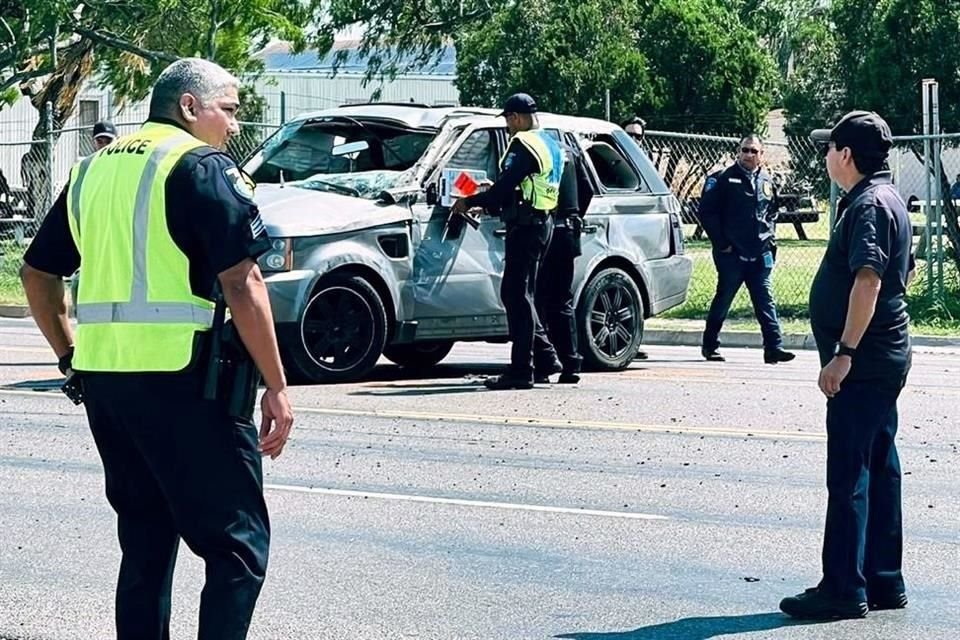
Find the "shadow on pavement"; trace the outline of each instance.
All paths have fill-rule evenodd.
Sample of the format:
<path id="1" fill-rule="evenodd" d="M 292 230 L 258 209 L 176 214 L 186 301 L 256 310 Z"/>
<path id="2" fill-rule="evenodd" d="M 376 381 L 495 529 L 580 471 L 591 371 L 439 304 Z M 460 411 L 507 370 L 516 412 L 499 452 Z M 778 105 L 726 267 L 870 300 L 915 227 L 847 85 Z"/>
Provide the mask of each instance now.
<path id="1" fill-rule="evenodd" d="M 670 622 L 641 627 L 631 631 L 613 632 L 577 632 L 561 634 L 553 637 L 573 640 L 706 640 L 732 634 L 771 630 L 783 627 L 823 623 L 812 621 L 799 621 L 777 612 L 730 616 L 692 617 Z"/>

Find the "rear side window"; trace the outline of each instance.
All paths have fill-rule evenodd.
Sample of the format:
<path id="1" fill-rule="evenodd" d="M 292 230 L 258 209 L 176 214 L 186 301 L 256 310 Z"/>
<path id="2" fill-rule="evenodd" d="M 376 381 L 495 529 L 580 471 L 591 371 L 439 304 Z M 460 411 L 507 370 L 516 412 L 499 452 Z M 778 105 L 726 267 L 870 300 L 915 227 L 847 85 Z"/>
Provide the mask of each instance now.
<path id="1" fill-rule="evenodd" d="M 498 159 L 495 152 L 496 148 L 493 130 L 487 129 L 478 129 L 473 132 L 454 153 L 447 164 L 447 168 L 478 171 L 485 171 L 488 178 L 492 180 L 497 176 Z"/>
<path id="2" fill-rule="evenodd" d="M 591 141 L 587 149 L 587 153 L 594 167 L 598 178 L 605 189 L 621 191 L 638 191 L 643 184 L 638 174 L 630 162 L 612 139 L 604 135 L 600 135 Z"/>

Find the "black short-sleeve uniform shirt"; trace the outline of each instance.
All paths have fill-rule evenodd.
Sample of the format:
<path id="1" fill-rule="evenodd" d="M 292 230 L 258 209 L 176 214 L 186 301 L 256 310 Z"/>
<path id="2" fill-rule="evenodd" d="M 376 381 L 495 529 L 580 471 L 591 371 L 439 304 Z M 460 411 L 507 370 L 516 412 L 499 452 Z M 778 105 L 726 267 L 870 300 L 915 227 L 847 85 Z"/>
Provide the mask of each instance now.
<path id="1" fill-rule="evenodd" d="M 811 323 L 822 365 L 826 365 L 833 357 L 834 344 L 841 339 L 848 310 L 850 294 L 858 271 L 863 268 L 872 269 L 881 277 L 881 286 L 874 315 L 857 349 L 847 381 L 872 380 L 896 385 L 902 382 L 910 367 L 911 351 L 908 329 L 909 318 L 905 298 L 908 275 L 915 265 L 912 253 L 912 228 L 904 203 L 894 186 L 889 172 L 883 171 L 866 177 L 839 202 L 836 222 L 824 257 L 812 285 L 809 302 Z"/>
<path id="2" fill-rule="evenodd" d="M 217 274 L 248 258 L 255 259 L 270 249 L 270 242 L 260 218 L 258 208 L 251 198 L 252 192 L 244 185 L 238 168 L 229 156 L 211 147 L 204 146 L 186 153 L 178 162 L 168 177 L 165 187 L 167 222 L 172 239 L 189 260 L 191 289 L 195 295 L 212 300 Z M 36 270 L 68 277 L 81 267 L 81 259 L 69 229 L 65 188 L 47 215 L 24 257 L 24 261 Z"/>

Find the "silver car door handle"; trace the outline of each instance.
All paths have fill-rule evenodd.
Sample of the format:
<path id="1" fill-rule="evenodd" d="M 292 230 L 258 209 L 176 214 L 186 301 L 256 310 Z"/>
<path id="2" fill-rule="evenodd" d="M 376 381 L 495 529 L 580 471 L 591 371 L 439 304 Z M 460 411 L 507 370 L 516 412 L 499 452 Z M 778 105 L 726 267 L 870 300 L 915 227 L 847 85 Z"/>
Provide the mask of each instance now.
<path id="1" fill-rule="evenodd" d="M 599 225 L 592 224 L 588 224 L 583 226 L 582 231 L 584 233 L 596 233 L 599 229 Z"/>
<path id="2" fill-rule="evenodd" d="M 498 228 L 493 231 L 493 234 L 498 237 L 504 237 L 508 234 L 505 228 Z"/>

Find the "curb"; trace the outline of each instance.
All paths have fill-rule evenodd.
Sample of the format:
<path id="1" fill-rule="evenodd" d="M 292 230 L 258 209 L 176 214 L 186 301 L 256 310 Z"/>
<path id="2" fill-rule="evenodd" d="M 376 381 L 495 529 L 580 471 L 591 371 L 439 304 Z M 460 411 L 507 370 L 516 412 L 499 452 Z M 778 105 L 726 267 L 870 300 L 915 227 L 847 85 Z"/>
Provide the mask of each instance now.
<path id="1" fill-rule="evenodd" d="M 650 345 L 683 346 L 700 346 L 702 339 L 702 331 L 696 330 L 644 330 L 643 344 Z M 721 346 L 743 348 L 763 348 L 762 337 L 759 332 L 733 331 L 726 332 L 721 331 L 720 336 Z M 960 347 L 960 338 L 945 337 L 911 336 L 911 342 L 914 347 Z M 783 336 L 783 347 L 789 349 L 816 350 L 816 343 L 812 334 L 788 334 Z"/>
<path id="2" fill-rule="evenodd" d="M 9 318 L 25 318 L 30 316 L 29 306 L 21 305 L 0 305 L 0 317 Z"/>

